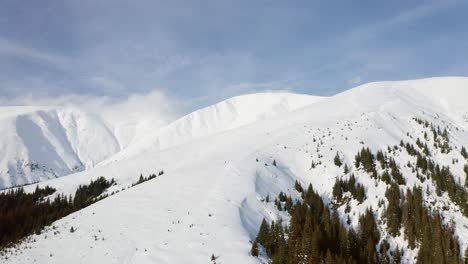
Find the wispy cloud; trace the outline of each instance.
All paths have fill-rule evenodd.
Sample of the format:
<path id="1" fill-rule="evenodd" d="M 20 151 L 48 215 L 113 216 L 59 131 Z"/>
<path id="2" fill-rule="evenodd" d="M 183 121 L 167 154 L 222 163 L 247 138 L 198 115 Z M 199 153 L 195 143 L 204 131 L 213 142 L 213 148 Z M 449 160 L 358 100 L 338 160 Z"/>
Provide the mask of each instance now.
<path id="1" fill-rule="evenodd" d="M 360 43 L 369 41 L 369 39 L 378 37 L 379 35 L 387 33 L 389 31 L 416 21 L 430 16 L 457 3 L 458 1 L 446 0 L 444 1 L 437 1 L 425 2 L 415 7 L 399 13 L 395 15 L 373 23 L 369 23 L 368 25 L 360 27 L 347 33 L 344 38 L 347 42 L 351 41 Z"/>
<path id="2" fill-rule="evenodd" d="M 0 37 L 0 56 L 17 57 L 25 59 L 32 60 L 42 63 L 50 64 L 58 68 L 62 68 L 66 66 L 69 62 L 67 58 L 60 56 L 43 52 L 33 48 L 26 47 L 22 45 L 7 39 Z"/>

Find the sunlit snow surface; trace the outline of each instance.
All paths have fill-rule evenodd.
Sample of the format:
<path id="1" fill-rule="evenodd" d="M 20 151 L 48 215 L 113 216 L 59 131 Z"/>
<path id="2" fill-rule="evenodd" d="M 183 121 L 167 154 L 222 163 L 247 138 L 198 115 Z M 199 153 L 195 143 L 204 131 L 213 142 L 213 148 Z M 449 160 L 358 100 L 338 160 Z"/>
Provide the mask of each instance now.
<path id="1" fill-rule="evenodd" d="M 19 155 L 23 152 L 46 151 L 50 153 L 63 151 L 71 155 L 56 155 L 65 165 L 80 160 L 88 170 L 40 183 L 57 188 L 58 192 L 73 193 L 77 186 L 99 176 L 116 179 L 118 185 L 111 188 L 108 193 L 126 188 L 136 182 L 141 172 L 145 175 L 164 170 L 163 176 L 123 191 L 54 223 L 57 228 L 33 237 L 8 254 L 8 263 L 208 263 L 212 254 L 219 256 L 217 263 L 259 263 L 260 259 L 249 256 L 250 242 L 255 236 L 262 217 L 272 220 L 287 216 L 277 211 L 271 203 L 261 202 L 266 196 L 275 197 L 282 190 L 298 196 L 293 189 L 294 181 L 298 180 L 305 186 L 311 183 L 327 202 L 330 197 L 335 177 L 344 173 L 333 164 L 333 158 L 338 150 L 348 165 L 353 164 L 355 154 L 364 146 L 369 146 L 374 151 L 398 144 L 402 140 L 414 144 L 418 136 L 422 138 L 423 128 L 411 120 L 418 117 L 438 125 L 450 127 L 450 145 L 458 147 L 448 155 L 439 153 L 430 146 L 435 160 L 440 164 L 449 165 L 456 178 L 464 183 L 463 165 L 467 162 L 459 155 L 459 146 L 468 145 L 468 103 L 468 78 L 452 77 L 396 82 L 387 82 L 367 84 L 331 97 L 325 98 L 286 94 L 258 94 L 237 97 L 197 111 L 137 140 L 121 151 L 111 131 L 90 117 L 85 126 L 96 131 L 84 135 L 84 140 L 62 141 L 51 125 L 41 131 L 43 136 L 53 147 L 43 149 L 44 143 L 34 142 L 24 143 L 34 130 L 28 129 L 18 132 L 28 126 L 40 126 L 41 122 L 36 120 L 42 111 L 70 121 L 60 123 L 71 125 L 82 113 L 66 118 L 55 109 L 8 109 L 0 114 L 2 134 L 8 135 L 1 142 L 2 155 Z M 372 205 L 378 217 L 384 209 L 377 206 L 378 200 L 384 197 L 386 186 L 350 166 L 358 181 L 365 185 L 367 199 L 362 205 L 352 201 L 352 225 L 357 225 L 358 215 Z M 424 190 L 429 186 L 429 196 L 424 194 L 427 201 L 435 200 L 434 207 L 448 204 L 450 209 L 444 212 L 447 221 L 453 219 L 462 245 L 466 247 L 468 240 L 468 221 L 445 196 L 437 197 L 431 181 L 422 183 Z M 409 187 L 419 182 L 409 168 L 400 166 Z M 399 152 L 395 158 L 403 164 L 412 159 L 406 152 Z M 390 241 L 392 248 L 406 245 L 402 236 Z M 416 251 L 406 251 L 405 262 L 413 262 Z M 324 155 L 321 165 L 311 170 L 311 161 L 319 161 L 318 154 Z M 87 142 L 93 146 L 80 151 L 81 142 Z M 314 139 L 324 141 L 319 149 Z M 462 162 L 452 165 L 452 158 L 457 158 Z M 71 225 L 77 229 L 73 234 L 69 232 Z M 75 130 L 66 130 L 67 137 Z M 33 191 L 35 185 L 25 187 Z"/>

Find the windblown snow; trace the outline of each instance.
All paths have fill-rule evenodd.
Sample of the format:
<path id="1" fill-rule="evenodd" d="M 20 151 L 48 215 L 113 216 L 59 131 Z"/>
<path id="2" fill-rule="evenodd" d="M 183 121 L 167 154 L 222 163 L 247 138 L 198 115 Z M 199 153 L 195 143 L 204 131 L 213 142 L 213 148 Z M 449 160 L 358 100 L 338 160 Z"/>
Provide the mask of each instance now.
<path id="1" fill-rule="evenodd" d="M 284 214 L 262 200 L 268 195 L 275 196 L 281 191 L 293 192 L 293 186 L 296 179 L 305 186 L 311 183 L 326 200 L 330 199 L 333 182 L 342 171 L 332 163 L 337 150 L 346 164 L 353 164 L 354 155 L 364 146 L 369 146 L 373 151 L 398 144 L 402 139 L 412 143 L 423 132 L 412 118 L 418 117 L 450 128 L 450 142 L 455 146 L 468 145 L 468 77 L 447 77 L 407 81 L 369 83 L 327 98 L 287 94 L 258 94 L 236 97 L 192 113 L 133 141 L 125 148 L 121 149 L 113 130 L 99 118 L 78 110 L 43 107 L 5 107 L 0 110 L 0 132 L 3 137 L 0 143 L 0 160 L 1 186 L 8 186 L 65 175 L 38 184 L 56 187 L 58 192 L 73 193 L 77 186 L 99 176 L 114 178 L 118 183 L 107 192 L 120 192 L 54 223 L 55 236 L 51 229 L 22 244 L 8 255 L 7 263 L 208 263 L 212 254 L 218 256 L 218 263 L 259 263 L 259 259 L 249 255 L 250 241 L 254 239 L 262 218 L 276 219 Z M 454 220 L 456 233 L 465 248 L 468 244 L 468 220 L 445 195 L 437 197 L 432 182 L 419 183 L 410 168 L 401 168 L 409 187 L 417 183 L 429 190 L 424 199 L 434 201 L 433 206 L 447 205 L 449 209 L 443 212 L 447 222 Z M 367 176 L 363 172 L 351 168 L 359 182 L 365 186 L 367 198 L 362 204 L 352 203 L 352 214 L 358 215 L 371 206 L 377 215 L 382 214 L 382 209 L 377 206 L 378 200 L 385 197 L 386 185 Z M 441 163 L 449 166 L 460 182 L 465 182 L 464 163 L 451 164 L 454 157 L 464 161 L 457 150 L 447 154 L 434 151 L 433 155 Z M 128 189 L 142 174 L 155 173 L 163 169 L 165 175 Z M 406 245 L 402 236 L 391 240 L 392 248 Z M 412 263 L 417 252 L 406 250 L 404 262 Z M 410 160 L 410 156 L 403 152 L 395 159 Z M 321 165 L 311 168 L 312 161 L 321 161 Z M 78 230 L 72 233 L 68 231 L 72 225 Z M 313 139 L 319 139 L 324 143 L 319 146 Z M 32 191 L 36 185 L 30 185 L 25 188 Z M 355 216 L 352 225 L 358 224 Z M 274 159 L 278 166 L 271 166 Z"/>

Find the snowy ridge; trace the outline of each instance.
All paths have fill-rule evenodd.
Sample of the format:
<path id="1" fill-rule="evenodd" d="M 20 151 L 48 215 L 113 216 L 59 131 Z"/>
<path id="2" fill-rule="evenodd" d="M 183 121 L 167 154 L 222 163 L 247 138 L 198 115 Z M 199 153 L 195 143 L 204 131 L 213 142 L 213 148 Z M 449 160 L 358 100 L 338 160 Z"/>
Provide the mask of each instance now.
<path id="1" fill-rule="evenodd" d="M 32 236 L 33 240 L 22 244 L 8 255 L 7 263 L 207 263 L 212 253 L 219 257 L 219 263 L 261 263 L 261 259 L 249 256 L 250 240 L 255 238 L 261 219 L 274 220 L 280 217 L 287 218 L 284 212 L 279 212 L 273 204 L 264 202 L 265 196 L 276 197 L 281 190 L 298 197 L 293 185 L 296 179 L 305 186 L 311 183 L 325 200 L 329 202 L 336 177 L 343 174 L 343 170 L 333 164 L 333 158 L 338 151 L 343 162 L 349 165 L 358 182 L 364 185 L 367 198 L 362 204 L 351 201 L 351 225 L 357 225 L 359 215 L 372 206 L 376 217 L 382 217 L 383 211 L 378 205 L 380 199 L 385 199 L 386 184 L 371 178 L 368 174 L 353 165 L 354 157 L 361 148 L 368 146 L 374 151 L 399 144 L 400 140 L 414 144 L 417 138 L 422 138 L 425 131 L 413 118 L 419 118 L 448 129 L 452 151 L 447 154 L 433 147 L 433 142 L 429 140 L 432 156 L 439 164 L 449 166 L 455 177 L 464 183 L 466 177 L 462 166 L 468 162 L 460 154 L 460 146 L 468 146 L 468 133 L 464 116 L 468 111 L 468 106 L 462 102 L 468 97 L 468 78 L 452 77 L 396 82 L 387 82 L 367 84 L 329 98 L 322 99 L 307 106 L 266 119 L 256 118 L 238 121 L 237 126 L 227 129 L 223 119 L 236 123 L 235 118 L 225 113 L 235 113 L 229 105 L 209 109 L 217 109 L 201 119 L 200 112 L 170 124 L 164 137 L 164 129 L 144 138 L 133 147 L 131 153 L 120 156 L 118 162 L 105 163 L 86 171 L 40 183 L 40 186 L 50 185 L 67 194 L 73 193 L 77 186 L 101 175 L 115 179 L 118 183 L 107 192 L 120 192 L 54 223 L 55 229 Z M 407 183 L 401 190 L 416 184 L 423 187 L 425 204 L 442 213 L 446 222 L 453 221 L 462 249 L 468 247 L 468 220 L 446 194 L 436 196 L 434 183 L 429 180 L 421 182 L 405 164 L 416 160 L 403 150 L 394 154 Z M 128 189 L 140 176 L 164 169 L 163 176 Z M 403 236 L 389 239 L 391 248 L 408 246 Z M 405 250 L 403 263 L 413 263 L 418 250 Z M 383 238 L 387 235 L 385 225 L 379 227 Z M 345 222 L 344 206 L 337 209 Z M 170 137 L 174 132 L 181 141 L 171 141 Z M 78 229 L 73 234 L 68 231 L 72 225 Z M 209 128 L 198 135 L 197 128 Z M 28 186 L 26 190 L 33 190 L 36 186 Z M 274 159 L 278 166 L 272 165 Z"/>
<path id="2" fill-rule="evenodd" d="M 0 188 L 40 181 L 68 174 L 90 168 L 107 157 L 117 152 L 119 148 L 115 138 L 104 123 L 97 117 L 75 109 L 68 109 L 48 107 L 1 107 L 0 131 L 3 136 L 0 145 Z"/>
<path id="3" fill-rule="evenodd" d="M 164 149 L 179 145 L 194 139 L 215 134 L 244 126 L 264 119 L 273 118 L 280 118 L 281 115 L 320 101 L 324 99 L 323 97 L 285 93 L 258 93 L 239 96 L 231 98 L 211 106 L 198 110 L 179 119 L 171 123 L 155 132 L 143 137 L 135 142 L 122 152 L 110 158 L 108 162 L 103 163 L 113 162 L 131 157 L 149 148 L 155 148 Z"/>
<path id="4" fill-rule="evenodd" d="M 118 116 L 128 115 L 128 109 L 104 109 L 102 115 L 94 114 L 75 107 L 32 106 L 16 107 L 10 106 L 0 107 L 0 130 L 4 136 L 0 143 L 0 189 L 8 187 L 41 181 L 88 169 L 107 159 L 114 161 L 142 152 L 145 148 L 157 146 L 161 149 L 184 143 L 192 139 L 217 133 L 288 112 L 320 100 L 320 97 L 283 93 L 264 93 L 236 97 L 195 112 L 165 126 L 166 120 L 158 120 L 144 113 L 132 113 L 132 117 L 121 120 Z M 110 108 L 122 108 L 121 104 Z"/>

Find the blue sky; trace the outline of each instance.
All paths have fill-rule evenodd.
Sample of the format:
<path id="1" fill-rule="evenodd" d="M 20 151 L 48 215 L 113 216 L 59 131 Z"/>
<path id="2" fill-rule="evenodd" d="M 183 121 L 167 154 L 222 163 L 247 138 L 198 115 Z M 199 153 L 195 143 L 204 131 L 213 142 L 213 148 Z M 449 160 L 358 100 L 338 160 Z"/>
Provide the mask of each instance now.
<path id="1" fill-rule="evenodd" d="M 331 95 L 363 83 L 372 81 L 410 79 L 437 76 L 468 75 L 468 1 L 461 0 L 419 1 L 344 1 L 230 1 L 210 0 L 204 1 L 56 0 L 34 1 L 0 0 L 0 96 L 11 97 L 24 95 L 51 96 L 77 94 L 118 97 L 158 90 L 195 108 L 238 94 L 267 90 L 289 90 L 301 93 Z"/>

